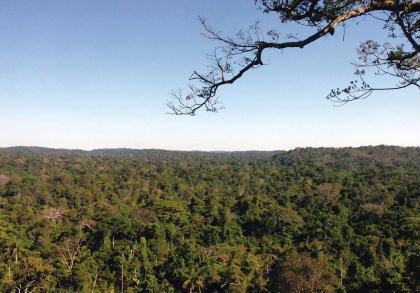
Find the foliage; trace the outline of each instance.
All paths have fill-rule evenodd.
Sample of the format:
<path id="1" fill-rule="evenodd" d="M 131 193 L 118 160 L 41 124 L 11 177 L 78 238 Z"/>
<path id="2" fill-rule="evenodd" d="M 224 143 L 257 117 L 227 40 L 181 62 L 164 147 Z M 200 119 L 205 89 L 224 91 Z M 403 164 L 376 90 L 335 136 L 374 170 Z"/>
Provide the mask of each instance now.
<path id="1" fill-rule="evenodd" d="M 0 149 L 0 292 L 293 292 L 407 292 L 419 290 L 420 228 L 420 149 L 379 146 L 355 148 L 311 148 L 269 153 L 197 153 L 123 150 L 115 151 L 100 150 L 92 152 L 23 148 Z"/>
<path id="2" fill-rule="evenodd" d="M 309 45 L 320 41 L 327 36 L 333 35 L 340 26 L 346 31 L 346 26 L 357 25 L 371 25 L 360 20 L 370 17 L 389 33 L 384 44 L 374 40 L 365 40 L 357 50 L 359 60 L 355 65 L 357 79 L 349 82 L 348 86 L 331 90 L 326 98 L 340 105 L 354 100 L 366 98 L 374 92 L 390 90 L 397 90 L 409 87 L 420 88 L 420 44 L 420 2 L 416 0 L 253 0 L 263 13 L 276 15 L 280 25 L 287 23 L 281 31 L 274 26 L 263 30 L 258 22 L 230 37 L 209 25 L 203 17 L 201 21 L 204 31 L 203 35 L 218 44 L 213 53 L 208 56 L 207 70 L 203 72 L 194 71 L 190 78 L 191 83 L 186 93 L 181 89 L 171 91 L 172 98 L 167 105 L 173 115 L 195 115 L 200 108 L 214 113 L 221 108 L 218 97 L 220 89 L 241 79 L 249 72 L 264 65 L 263 55 L 267 50 L 304 49 Z M 372 86 L 367 77 L 368 71 L 374 76 L 386 76 L 396 82 L 383 86 Z M 306 29 L 304 35 L 296 33 L 303 25 Z M 286 34 L 283 30 L 289 30 Z"/>

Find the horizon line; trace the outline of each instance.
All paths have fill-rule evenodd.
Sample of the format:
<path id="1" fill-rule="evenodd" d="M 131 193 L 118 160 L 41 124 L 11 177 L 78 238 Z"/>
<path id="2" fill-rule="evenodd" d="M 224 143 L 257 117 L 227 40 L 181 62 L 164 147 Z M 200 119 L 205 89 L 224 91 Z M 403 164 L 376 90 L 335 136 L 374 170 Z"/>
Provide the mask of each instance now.
<path id="1" fill-rule="evenodd" d="M 376 145 L 360 145 L 356 146 L 352 145 L 346 146 L 298 146 L 290 148 L 278 149 L 257 149 L 235 150 L 217 150 L 183 149 L 157 148 L 153 147 L 149 148 L 122 147 L 109 147 L 87 148 L 78 148 L 54 147 L 34 145 L 20 145 L 4 146 L 0 146 L 0 150 L 8 149 L 21 148 L 29 148 L 48 149 L 53 150 L 72 151 L 76 151 L 91 152 L 99 150 L 129 150 L 138 151 L 153 150 L 162 151 L 185 152 L 202 152 L 206 153 L 229 152 L 273 152 L 292 151 L 298 149 L 312 148 L 316 149 L 331 148 L 337 149 L 352 148 L 375 147 L 388 147 L 411 148 L 420 148 L 420 145 L 397 145 L 380 144 Z"/>

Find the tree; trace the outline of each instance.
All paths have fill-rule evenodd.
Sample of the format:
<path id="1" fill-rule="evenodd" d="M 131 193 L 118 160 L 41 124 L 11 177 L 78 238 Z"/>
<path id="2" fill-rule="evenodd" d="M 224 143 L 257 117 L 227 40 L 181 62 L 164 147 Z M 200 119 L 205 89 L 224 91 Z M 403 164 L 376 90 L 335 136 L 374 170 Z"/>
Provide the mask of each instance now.
<path id="1" fill-rule="evenodd" d="M 79 253 L 85 238 L 81 236 L 74 236 L 72 237 L 66 238 L 59 246 L 58 248 L 60 256 L 60 260 L 64 263 L 69 271 L 71 271 L 72 270 Z"/>
<path id="2" fill-rule="evenodd" d="M 42 211 L 42 216 L 46 219 L 50 220 L 51 221 L 55 224 L 61 220 L 63 216 L 63 212 L 62 209 L 58 208 L 47 208 Z"/>
<path id="3" fill-rule="evenodd" d="M 338 280 L 332 271 L 328 267 L 327 260 L 323 256 L 318 259 L 315 259 L 304 253 L 300 253 L 293 251 L 286 255 L 285 259 L 282 265 L 281 264 L 280 275 L 275 280 L 273 285 L 274 285 L 276 292 L 312 293 L 321 292 L 333 292 L 335 287 L 338 285 Z"/>
<path id="4" fill-rule="evenodd" d="M 357 80 L 351 81 L 348 86 L 331 90 L 326 99 L 341 104 L 358 99 L 365 98 L 376 91 L 395 90 L 410 87 L 420 88 L 420 60 L 419 55 L 420 21 L 419 17 L 420 1 L 414 0 L 255 0 L 257 7 L 265 13 L 276 13 L 282 23 L 291 23 L 308 27 L 312 31 L 308 36 L 301 38 L 292 33 L 282 37 L 276 30 L 267 30 L 265 38 L 257 23 L 249 27 L 248 31 L 240 31 L 233 37 L 227 37 L 209 25 L 204 18 L 200 18 L 204 31 L 204 36 L 219 43 L 213 54 L 209 56 L 208 72 L 202 73 L 194 71 L 190 78 L 193 83 L 186 94 L 180 89 L 171 91 L 172 99 L 167 103 L 172 113 L 178 115 L 193 115 L 200 109 L 213 112 L 220 110 L 220 104 L 217 96 L 219 88 L 225 85 L 233 83 L 244 76 L 247 72 L 263 65 L 263 52 L 270 49 L 302 49 L 312 43 L 317 42 L 329 35 L 333 35 L 337 27 L 350 24 L 350 20 L 355 20 L 365 17 L 372 17 L 381 22 L 390 34 L 386 43 L 380 44 L 372 40 L 364 41 L 357 50 L 359 57 L 359 62 L 355 64 Z M 395 78 L 396 83 L 385 87 L 374 87 L 367 82 L 365 74 L 372 71 L 377 75 L 385 75 Z"/>
<path id="5" fill-rule="evenodd" d="M 0 187 L 5 186 L 10 182 L 10 178 L 8 176 L 1 174 L 0 175 Z"/>
<path id="6" fill-rule="evenodd" d="M 44 292 L 49 291 L 50 283 L 48 279 L 52 272 L 54 268 L 47 261 L 37 256 L 29 256 L 25 258 L 20 262 L 11 268 L 13 269 L 9 273 L 11 280 L 6 281 L 3 281 L 2 287 L 5 291 L 3 292 L 16 292 L 20 293 L 39 292 Z"/>

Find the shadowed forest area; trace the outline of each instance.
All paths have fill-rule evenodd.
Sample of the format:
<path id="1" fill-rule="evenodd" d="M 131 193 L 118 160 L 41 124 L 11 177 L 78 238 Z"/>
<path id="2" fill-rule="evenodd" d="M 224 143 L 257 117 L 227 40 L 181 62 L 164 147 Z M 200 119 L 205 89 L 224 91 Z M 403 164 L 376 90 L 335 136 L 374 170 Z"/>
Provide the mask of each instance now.
<path id="1" fill-rule="evenodd" d="M 183 152 L 152 150 L 96 150 L 91 152 L 34 148 L 0 148 L 0 292 L 37 292 L 414 292 L 420 289 L 420 213 L 420 148 L 378 146 L 354 148 L 308 148 L 274 152 Z"/>

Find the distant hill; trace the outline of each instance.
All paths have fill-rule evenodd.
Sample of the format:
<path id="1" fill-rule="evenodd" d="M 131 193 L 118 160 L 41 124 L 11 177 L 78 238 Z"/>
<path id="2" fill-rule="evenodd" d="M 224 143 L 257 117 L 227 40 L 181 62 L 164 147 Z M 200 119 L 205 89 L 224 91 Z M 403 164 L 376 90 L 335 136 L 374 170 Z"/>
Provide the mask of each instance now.
<path id="1" fill-rule="evenodd" d="M 420 168 L 420 147 L 404 147 L 380 145 L 380 146 L 347 147 L 343 148 L 298 148 L 290 151 L 284 152 L 274 155 L 273 160 L 281 165 L 288 166 L 297 166 L 301 165 L 317 167 L 326 166 L 337 168 L 341 167 L 347 169 L 365 167 L 410 166 Z"/>
<path id="2" fill-rule="evenodd" d="M 126 148 L 104 149 L 96 149 L 88 151 L 77 149 L 59 149 L 31 146 L 15 146 L 17 147 L 0 148 L 0 154 L 17 155 L 44 155 L 67 156 L 93 156 L 113 158 L 140 159 L 176 159 L 199 158 L 204 158 L 211 159 L 233 157 L 231 158 L 250 159 L 269 159 L 276 155 L 285 152 L 283 151 L 231 151 L 216 151 L 212 152 L 202 151 L 177 151 L 158 149 L 134 149 Z"/>
<path id="3" fill-rule="evenodd" d="M 405 147 L 381 145 L 377 146 L 348 147 L 340 148 L 327 148 L 323 147 L 315 148 L 310 147 L 306 148 L 298 148 L 287 151 L 278 150 L 274 151 L 258 151 L 254 150 L 248 151 L 177 151 L 158 149 L 133 149 L 129 148 L 101 149 L 96 149 L 89 151 L 77 149 L 59 149 L 31 146 L 18 146 L 14 147 L 0 148 L 0 154 L 11 155 L 82 156 L 133 159 L 137 160 L 160 159 L 168 160 L 175 159 L 192 159 L 196 158 L 207 159 L 217 159 L 230 158 L 258 160 L 259 159 L 271 159 L 280 165 L 289 166 L 296 166 L 302 164 L 322 165 L 353 164 L 388 164 L 408 163 L 413 165 L 420 166 L 420 147 Z"/>
<path id="4" fill-rule="evenodd" d="M 97 157 L 115 159 L 122 159 L 148 161 L 171 160 L 221 160 L 230 159 L 251 161 L 260 160 L 268 160 L 277 165 L 288 167 L 310 166 L 315 167 L 327 167 L 343 169 L 348 169 L 368 167 L 391 167 L 399 166 L 420 168 L 420 147 L 405 147 L 381 145 L 377 146 L 350 147 L 338 148 L 327 148 L 323 147 L 317 148 L 298 148 L 287 151 L 216 151 L 212 152 L 202 151 L 177 151 L 157 149 L 133 149 L 127 148 L 105 149 L 96 149 L 89 151 L 77 149 L 58 149 L 39 147 L 26 147 L 21 146 L 4 148 L 0 148 L 0 155 L 29 156 L 51 156 L 66 157 L 70 156 L 83 157 Z"/>

